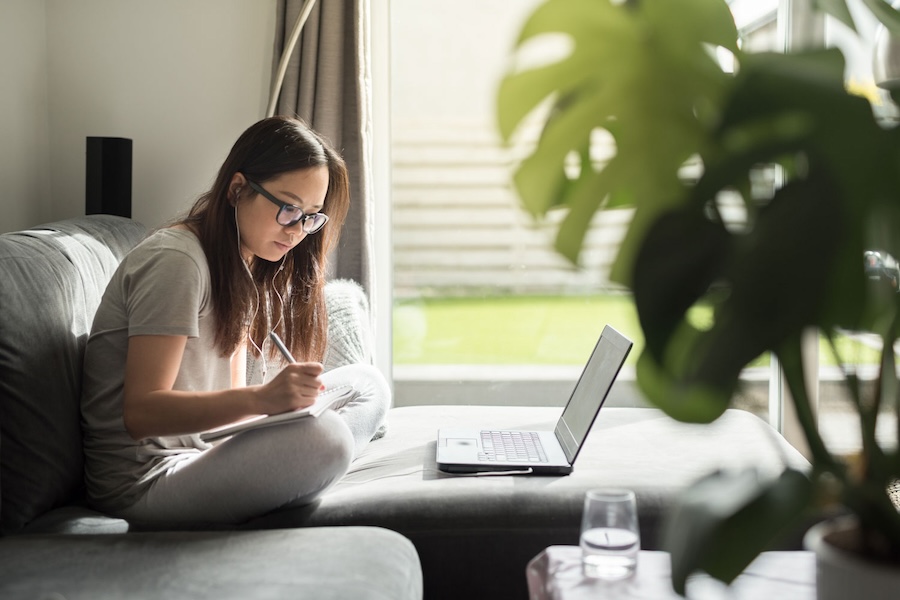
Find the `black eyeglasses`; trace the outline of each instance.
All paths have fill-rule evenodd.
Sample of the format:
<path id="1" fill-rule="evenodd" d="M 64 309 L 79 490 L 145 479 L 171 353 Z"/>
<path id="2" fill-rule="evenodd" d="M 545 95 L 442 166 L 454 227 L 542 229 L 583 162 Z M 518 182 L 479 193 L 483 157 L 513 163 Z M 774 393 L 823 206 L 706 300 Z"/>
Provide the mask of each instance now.
<path id="1" fill-rule="evenodd" d="M 288 227 L 293 225 L 299 222 L 302 223 L 302 230 L 308 234 L 313 234 L 322 229 L 327 222 L 329 218 L 326 214 L 320 212 L 308 214 L 304 214 L 300 207 L 281 201 L 257 184 L 248 180 L 249 186 L 255 191 L 263 196 L 271 202 L 279 206 L 279 210 L 276 216 L 277 223 L 283 226 Z"/>

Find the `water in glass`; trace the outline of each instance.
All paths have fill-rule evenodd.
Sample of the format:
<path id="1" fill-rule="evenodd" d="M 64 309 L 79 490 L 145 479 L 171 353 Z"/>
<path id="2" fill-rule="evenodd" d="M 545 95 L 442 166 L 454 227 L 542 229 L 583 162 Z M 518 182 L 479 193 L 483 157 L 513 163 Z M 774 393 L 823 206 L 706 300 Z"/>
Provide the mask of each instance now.
<path id="1" fill-rule="evenodd" d="M 639 540 L 636 533 L 628 529 L 605 527 L 599 527 L 582 531 L 580 545 L 582 550 L 584 574 L 589 577 L 611 580 L 624 579 L 632 576 L 635 572 L 639 547 Z"/>

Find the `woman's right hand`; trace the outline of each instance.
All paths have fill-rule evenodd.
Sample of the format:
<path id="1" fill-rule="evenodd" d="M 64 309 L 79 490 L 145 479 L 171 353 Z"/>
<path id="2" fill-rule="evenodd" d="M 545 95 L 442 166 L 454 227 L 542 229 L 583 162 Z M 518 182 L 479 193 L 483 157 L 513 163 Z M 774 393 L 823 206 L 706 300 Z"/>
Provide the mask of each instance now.
<path id="1" fill-rule="evenodd" d="M 314 402 L 322 385 L 320 378 L 324 366 L 314 362 L 289 364 L 271 381 L 263 385 L 212 391 L 173 391 L 187 341 L 187 336 L 138 335 L 129 337 L 123 395 L 123 418 L 126 431 L 135 440 L 158 436 L 184 435 L 204 431 L 261 414 L 276 414 L 309 406 Z"/>
<path id="2" fill-rule="evenodd" d="M 312 405 L 324 385 L 320 377 L 324 369 L 322 364 L 317 362 L 300 362 L 289 364 L 270 381 L 260 388 L 260 413 L 269 414 L 276 414 L 299 409 Z"/>

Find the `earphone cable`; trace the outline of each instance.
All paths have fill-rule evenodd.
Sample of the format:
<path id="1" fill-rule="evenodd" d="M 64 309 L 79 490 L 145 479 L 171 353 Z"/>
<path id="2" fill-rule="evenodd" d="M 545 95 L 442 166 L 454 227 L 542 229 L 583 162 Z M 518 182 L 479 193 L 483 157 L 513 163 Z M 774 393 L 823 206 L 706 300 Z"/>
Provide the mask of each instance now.
<path id="1" fill-rule="evenodd" d="M 253 314 L 247 326 L 247 338 L 259 355 L 262 364 L 261 373 L 263 383 L 267 374 L 267 361 L 264 353 L 262 349 L 255 341 L 252 336 L 252 327 L 258 315 L 261 301 L 255 280 L 248 266 L 241 253 L 241 236 L 237 217 L 238 207 L 236 202 L 235 207 L 235 225 L 237 237 L 237 247 L 239 258 L 243 267 L 251 282 L 255 295 L 255 301 Z M 265 340 L 262 341 L 263 345 L 265 345 Z"/>

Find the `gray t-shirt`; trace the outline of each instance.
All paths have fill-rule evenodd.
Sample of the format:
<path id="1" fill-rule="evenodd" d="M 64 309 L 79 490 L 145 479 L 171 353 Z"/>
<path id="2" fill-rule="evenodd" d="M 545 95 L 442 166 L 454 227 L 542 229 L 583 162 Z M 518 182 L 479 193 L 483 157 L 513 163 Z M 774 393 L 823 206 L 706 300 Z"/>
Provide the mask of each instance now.
<path id="1" fill-rule="evenodd" d="M 125 430 L 123 416 L 123 389 L 128 337 L 134 335 L 187 335 L 188 340 L 173 389 L 183 391 L 211 391 L 231 388 L 230 360 L 215 347 L 215 331 L 208 264 L 198 238 L 184 229 L 162 229 L 146 239 L 125 257 L 109 283 L 95 317 L 85 356 L 82 405 L 87 493 L 95 508 L 112 512 L 133 504 L 154 479 L 181 460 L 211 447 L 196 435 L 160 437 L 134 441 Z"/>

